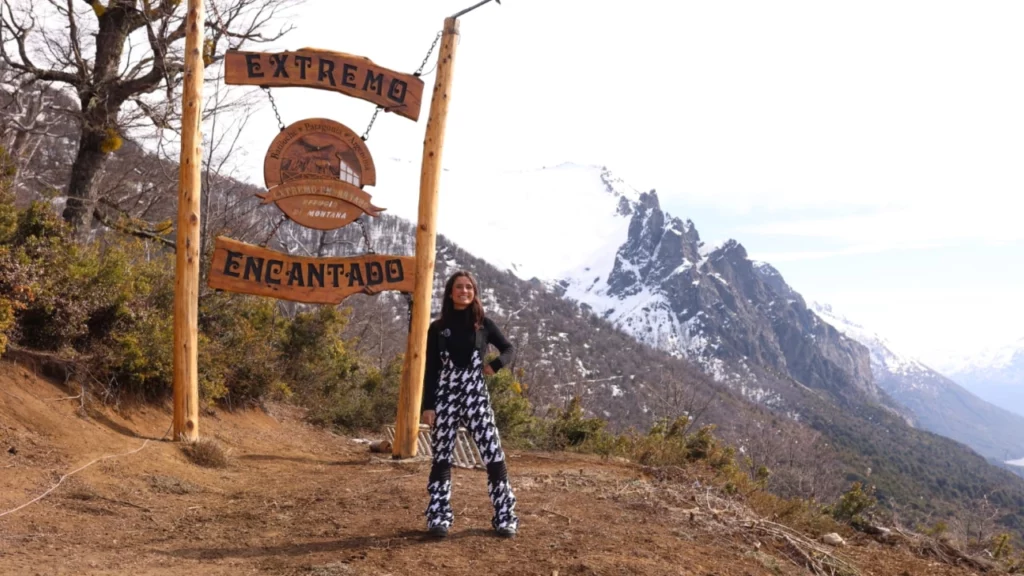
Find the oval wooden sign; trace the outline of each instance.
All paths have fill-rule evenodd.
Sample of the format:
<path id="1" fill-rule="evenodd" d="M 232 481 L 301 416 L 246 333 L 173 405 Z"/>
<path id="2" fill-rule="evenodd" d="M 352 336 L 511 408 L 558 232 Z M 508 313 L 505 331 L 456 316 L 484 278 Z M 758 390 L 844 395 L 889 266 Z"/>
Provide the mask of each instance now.
<path id="1" fill-rule="evenodd" d="M 369 194 L 362 190 L 362 186 L 375 184 L 375 167 L 369 149 L 358 135 L 346 126 L 329 119 L 315 118 L 299 121 L 285 128 L 273 141 L 265 158 L 264 173 L 268 193 L 259 195 L 265 203 L 274 202 L 290 219 L 303 226 L 319 230 L 331 230 L 348 225 L 364 213 L 377 217 L 383 209 L 372 205 Z"/>
<path id="2" fill-rule="evenodd" d="M 312 195 L 300 195 L 277 200 L 278 207 L 288 215 L 290 219 L 303 226 L 319 230 L 329 230 L 342 227 L 352 222 L 363 213 L 357 209 L 353 209 L 350 204 L 339 200 Z"/>
<path id="3" fill-rule="evenodd" d="M 375 167 L 369 149 L 359 135 L 344 125 L 329 119 L 313 118 L 296 122 L 287 127 L 275 137 L 265 157 L 264 168 L 265 183 L 268 189 L 291 180 L 316 179 L 338 179 L 349 183 L 359 188 L 375 184 Z"/>

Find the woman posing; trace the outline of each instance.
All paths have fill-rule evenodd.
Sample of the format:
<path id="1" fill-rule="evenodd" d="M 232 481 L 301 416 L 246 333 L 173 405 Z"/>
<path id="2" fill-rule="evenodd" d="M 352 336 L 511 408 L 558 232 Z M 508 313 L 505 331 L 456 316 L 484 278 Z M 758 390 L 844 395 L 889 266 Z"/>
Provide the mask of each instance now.
<path id="1" fill-rule="evenodd" d="M 428 331 L 425 375 L 421 421 L 432 427 L 431 439 L 433 458 L 428 485 L 429 503 L 425 512 L 428 530 L 436 536 L 445 537 L 454 520 L 451 498 L 451 473 L 452 455 L 458 428 L 463 425 L 473 437 L 487 470 L 489 495 L 494 509 L 492 526 L 500 536 L 514 537 L 518 529 L 518 519 L 515 513 L 516 500 L 508 480 L 505 459 L 484 378 L 509 364 L 514 354 L 514 349 L 497 327 L 485 314 L 479 298 L 476 280 L 468 271 L 458 271 L 446 283 L 440 318 L 432 323 Z M 486 365 L 483 361 L 488 344 L 493 344 L 501 355 Z"/>

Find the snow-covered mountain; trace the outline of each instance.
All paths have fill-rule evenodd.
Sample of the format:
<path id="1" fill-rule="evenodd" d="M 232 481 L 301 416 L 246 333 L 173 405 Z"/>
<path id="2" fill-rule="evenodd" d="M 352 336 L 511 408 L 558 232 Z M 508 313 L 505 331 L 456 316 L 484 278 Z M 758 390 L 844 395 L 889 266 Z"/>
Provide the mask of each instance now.
<path id="1" fill-rule="evenodd" d="M 693 222 L 674 217 L 661 209 L 658 194 L 653 191 L 641 193 L 637 202 L 620 205 L 617 214 L 629 217 L 629 225 L 613 257 L 593 258 L 590 265 L 577 268 L 557 283 L 564 296 L 583 304 L 644 343 L 697 363 L 709 374 L 753 400 L 773 408 L 798 408 L 784 400 L 793 385 L 824 391 L 843 402 L 885 402 L 871 378 L 867 350 L 822 322 L 808 310 L 803 300 L 769 264 L 750 261 L 743 246 L 733 239 L 712 247 L 703 242 Z"/>
<path id="2" fill-rule="evenodd" d="M 547 168 L 507 172 L 445 171 L 441 184 L 438 231 L 472 253 L 525 279 L 535 279 L 599 315 L 645 344 L 692 361 L 717 380 L 763 405 L 781 409 L 786 395 L 800 395 L 793 386 L 820 389 L 852 401 L 882 400 L 871 376 L 867 351 L 822 322 L 808 310 L 802 298 L 767 264 L 756 269 L 742 245 L 732 240 L 713 247 L 703 243 L 694 224 L 663 212 L 656 191 L 637 191 L 604 167 L 565 164 Z M 374 202 L 409 220 L 416 218 L 417 197 L 408 184 L 418 182 L 418 166 L 408 162 L 392 161 L 379 168 Z"/>
<path id="3" fill-rule="evenodd" d="M 935 367 L 944 373 L 954 374 L 980 370 L 1006 368 L 1014 364 L 1020 355 L 1024 353 L 1024 336 L 1017 341 L 988 347 L 974 354 L 948 357 L 943 363 Z"/>
<path id="4" fill-rule="evenodd" d="M 806 401 L 800 388 L 819 391 L 847 406 L 880 405 L 923 428 L 962 441 L 987 457 L 1003 461 L 1024 457 L 1024 421 L 982 401 L 918 361 L 896 353 L 884 339 L 820 306 L 811 308 L 770 263 L 750 261 L 742 245 L 732 240 L 710 247 L 702 241 L 694 223 L 663 212 L 656 191 L 637 191 L 604 167 L 567 163 L 542 169 L 502 172 L 446 171 L 442 177 L 438 228 L 443 235 L 474 254 L 524 280 L 536 279 L 551 290 L 593 312 L 645 344 L 696 364 L 706 373 L 756 403 L 799 418 Z M 408 184 L 418 182 L 418 165 L 394 160 L 380 168 L 375 203 L 388 207 L 389 212 L 415 221 L 418 197 Z"/>
<path id="5" fill-rule="evenodd" d="M 882 501 L 924 502 L 929 512 L 970 495 L 1024 492 L 1024 485 L 960 443 L 907 426 L 907 413 L 873 382 L 869 350 L 818 317 L 770 264 L 750 261 L 743 246 L 734 240 L 707 247 L 693 224 L 662 212 L 656 191 L 637 192 L 602 167 L 565 164 L 550 168 L 499 173 L 446 171 L 442 180 L 435 289 L 454 268 L 467 268 L 479 274 L 487 308 L 515 339 L 534 406 L 556 408 L 575 395 L 592 411 L 622 426 L 646 426 L 653 417 L 673 417 L 690 412 L 692 395 L 710 400 L 703 418 L 720 425 L 720 432 L 751 455 L 773 454 L 782 458 L 772 477 L 783 478 L 789 469 L 796 486 L 814 491 L 821 487 L 803 474 L 835 456 L 842 460 L 842 478 L 860 478 L 869 467 Z M 416 222 L 419 168 L 410 162 L 390 161 L 378 164 L 378 184 L 371 192 L 375 204 L 388 208 L 389 214 Z M 377 251 L 410 251 L 414 225 L 376 217 L 368 227 Z M 350 226 L 328 236 L 330 246 L 359 249 L 360 229 Z M 401 330 L 404 310 L 385 312 Z M 1024 500 L 1009 495 L 1002 504 L 1013 507 Z"/>
<path id="6" fill-rule="evenodd" d="M 954 363 L 943 369 L 946 374 L 988 401 L 1024 416 L 1024 338 L 1013 343 L 988 349 L 980 354 Z"/>
<path id="7" fill-rule="evenodd" d="M 871 354 L 872 370 L 876 377 L 880 374 L 909 377 L 906 381 L 906 390 L 934 391 L 934 386 L 924 378 L 914 378 L 933 371 L 921 362 L 906 355 L 893 351 L 891 344 L 883 337 L 833 310 L 831 305 L 812 302 L 810 307 L 821 318 L 851 338 L 866 346 Z"/>
<path id="8" fill-rule="evenodd" d="M 964 443 L 986 458 L 1019 466 L 1024 464 L 1016 462 L 1024 456 L 1024 417 L 989 403 L 916 359 L 897 352 L 885 338 L 838 313 L 829 305 L 814 302 L 812 308 L 821 318 L 848 336 L 864 345 L 870 351 L 872 372 L 878 385 L 896 401 L 910 410 L 917 426 Z"/>

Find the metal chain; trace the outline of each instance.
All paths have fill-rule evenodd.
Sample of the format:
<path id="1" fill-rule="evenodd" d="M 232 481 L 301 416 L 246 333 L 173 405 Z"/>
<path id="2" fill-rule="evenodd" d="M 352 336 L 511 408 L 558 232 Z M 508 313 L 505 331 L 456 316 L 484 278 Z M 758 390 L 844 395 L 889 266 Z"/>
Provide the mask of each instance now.
<path id="1" fill-rule="evenodd" d="M 418 69 L 414 72 L 413 76 L 420 77 L 430 57 L 442 36 L 443 32 L 439 31 L 436 36 Z M 369 135 L 379 114 L 385 108 L 382 106 L 378 106 L 375 110 L 371 118 L 367 127 L 361 137 L 364 142 L 368 141 Z"/>
<path id="2" fill-rule="evenodd" d="M 355 220 L 359 222 L 362 232 L 364 242 L 365 246 L 365 250 L 367 254 L 376 254 L 372 247 L 371 243 L 368 229 L 365 221 L 363 216 L 360 217 Z"/>
<path id="3" fill-rule="evenodd" d="M 278 123 L 280 130 L 284 131 L 286 128 L 281 118 L 280 114 L 270 90 L 268 86 L 260 86 L 265 92 L 270 102 Z"/>
<path id="4" fill-rule="evenodd" d="M 383 106 L 378 106 L 374 112 L 366 129 L 361 137 L 362 141 L 367 141 L 371 130 L 378 115 L 384 108 Z"/>
<path id="5" fill-rule="evenodd" d="M 422 73 L 429 59 L 437 44 L 442 37 L 443 31 L 439 31 L 436 36 L 427 53 L 418 69 L 412 74 L 417 77 L 421 76 Z"/>

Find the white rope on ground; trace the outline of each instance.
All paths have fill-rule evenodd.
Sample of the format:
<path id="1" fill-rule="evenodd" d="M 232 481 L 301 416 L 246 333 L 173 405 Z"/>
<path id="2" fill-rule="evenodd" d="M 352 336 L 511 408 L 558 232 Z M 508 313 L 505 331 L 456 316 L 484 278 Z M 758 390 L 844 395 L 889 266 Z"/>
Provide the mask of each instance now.
<path id="1" fill-rule="evenodd" d="M 18 511 L 42 499 L 52 492 L 62 484 L 65 479 L 91 466 L 96 463 L 107 459 L 131 455 L 140 451 L 151 441 L 147 438 L 140 447 L 131 451 L 121 454 L 109 455 L 98 458 L 79 468 L 62 476 L 56 484 L 39 496 L 13 509 L 0 513 L 0 518 Z"/>

